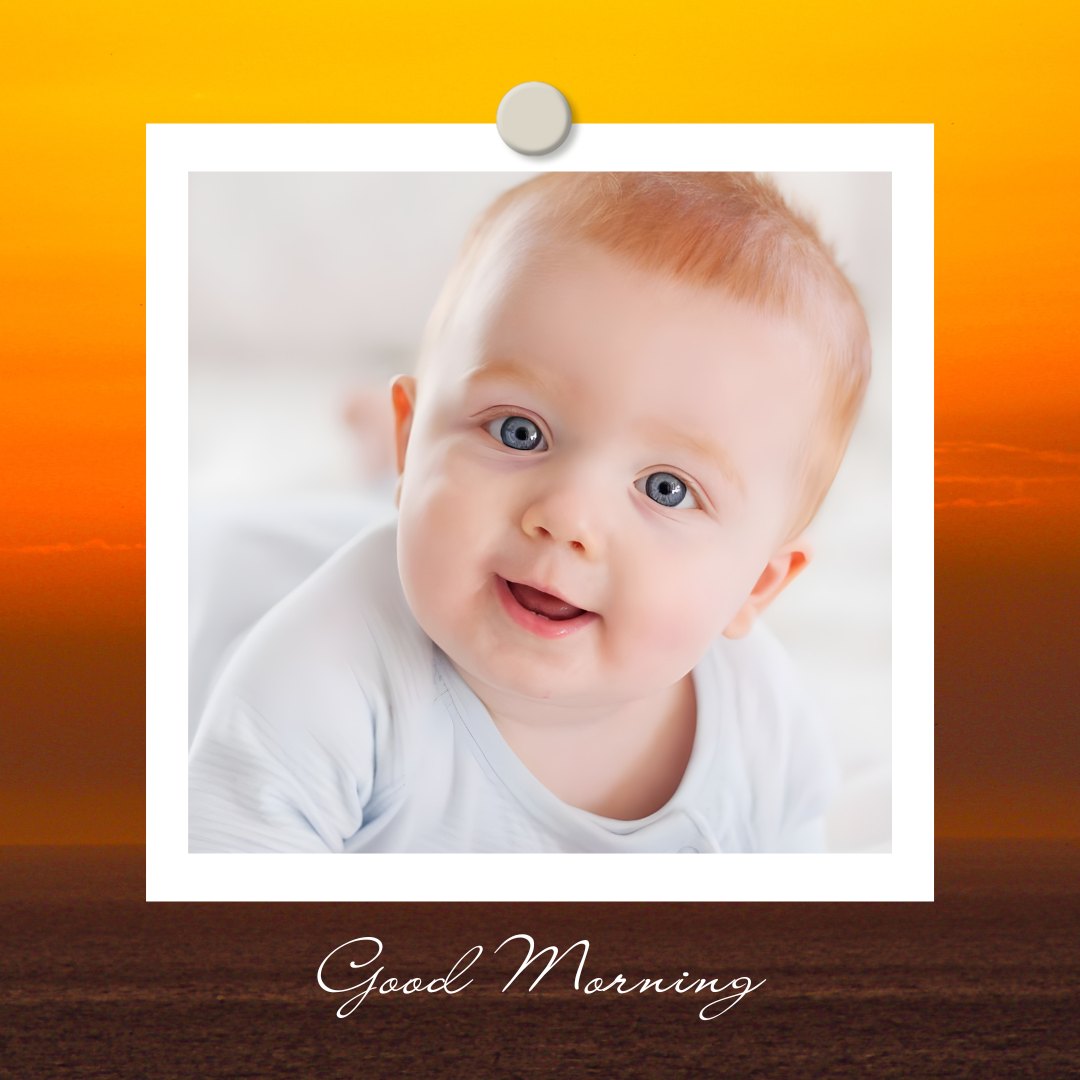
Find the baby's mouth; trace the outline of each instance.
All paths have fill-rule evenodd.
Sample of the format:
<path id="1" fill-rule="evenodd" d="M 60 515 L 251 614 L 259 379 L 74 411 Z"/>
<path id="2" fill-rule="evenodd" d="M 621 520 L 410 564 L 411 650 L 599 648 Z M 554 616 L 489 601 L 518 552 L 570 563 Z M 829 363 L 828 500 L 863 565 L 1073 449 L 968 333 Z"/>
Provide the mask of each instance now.
<path id="1" fill-rule="evenodd" d="M 508 581 L 506 585 L 516 601 L 526 609 L 553 621 L 563 621 L 575 618 L 585 613 L 585 609 L 573 606 L 557 597 L 524 584 Z"/>

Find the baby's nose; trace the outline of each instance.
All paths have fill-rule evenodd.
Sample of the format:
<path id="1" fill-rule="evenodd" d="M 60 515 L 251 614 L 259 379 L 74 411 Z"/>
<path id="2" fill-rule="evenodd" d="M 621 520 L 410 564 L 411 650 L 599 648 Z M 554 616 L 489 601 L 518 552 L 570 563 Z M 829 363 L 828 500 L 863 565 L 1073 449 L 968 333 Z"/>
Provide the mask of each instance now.
<path id="1" fill-rule="evenodd" d="M 521 529 L 531 538 L 561 543 L 590 557 L 600 557 L 604 544 L 601 509 L 596 493 L 580 481 L 557 485 L 546 489 L 528 504 L 521 518 Z"/>

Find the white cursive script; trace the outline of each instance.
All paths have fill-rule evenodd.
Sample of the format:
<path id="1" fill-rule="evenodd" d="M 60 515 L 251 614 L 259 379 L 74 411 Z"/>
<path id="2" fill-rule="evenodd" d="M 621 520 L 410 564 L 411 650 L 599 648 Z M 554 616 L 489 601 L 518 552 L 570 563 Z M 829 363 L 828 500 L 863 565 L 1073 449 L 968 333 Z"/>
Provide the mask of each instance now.
<path id="1" fill-rule="evenodd" d="M 614 991 L 618 994 L 646 993 L 707 994 L 711 996 L 698 1013 L 700 1020 L 707 1021 L 723 1015 L 766 981 L 753 982 L 749 976 L 739 976 L 723 983 L 718 978 L 693 978 L 687 970 L 675 979 L 643 978 L 633 981 L 621 973 L 611 976 L 594 975 L 586 979 L 585 966 L 590 947 L 588 939 L 581 939 L 561 952 L 553 945 L 538 950 L 531 934 L 519 933 L 504 940 L 493 952 L 497 953 L 512 942 L 524 942 L 524 959 L 500 991 L 506 993 L 527 969 L 542 962 L 526 992 L 534 991 L 556 966 L 575 950 L 580 949 L 573 981 L 573 989 L 586 995 Z M 405 978 L 386 975 L 384 965 L 370 969 L 383 953 L 383 943 L 379 938 L 366 936 L 352 939 L 333 949 L 320 963 L 317 974 L 318 985 L 330 994 L 350 994 L 336 1011 L 339 1018 L 350 1016 L 371 994 L 460 993 L 474 983 L 472 978 L 463 978 L 484 953 L 483 945 L 476 945 L 464 952 L 445 975 L 429 978 L 415 974 Z M 349 970 L 372 969 L 360 981 L 341 986 L 328 984 L 325 974 L 328 965 L 356 952 L 361 959 L 349 959 Z"/>
<path id="2" fill-rule="evenodd" d="M 337 1017 L 344 1018 L 356 1010 L 376 987 L 380 995 L 398 992 L 407 995 L 420 992 L 458 994 L 472 984 L 471 978 L 457 987 L 453 984 L 471 967 L 483 952 L 483 947 L 478 945 L 467 951 L 455 964 L 448 974 L 426 981 L 417 975 L 403 980 L 393 977 L 385 978 L 380 982 L 384 969 L 381 965 L 368 976 L 359 982 L 347 987 L 335 987 L 327 984 L 323 976 L 327 963 L 341 951 L 355 945 L 374 945 L 374 951 L 368 959 L 361 962 L 350 960 L 349 969 L 365 968 L 379 958 L 383 950 L 382 941 L 374 937 L 360 937 L 344 943 L 333 950 L 320 964 L 317 974 L 318 985 L 325 991 L 336 994 L 360 991 L 346 1000 L 337 1011 Z"/>

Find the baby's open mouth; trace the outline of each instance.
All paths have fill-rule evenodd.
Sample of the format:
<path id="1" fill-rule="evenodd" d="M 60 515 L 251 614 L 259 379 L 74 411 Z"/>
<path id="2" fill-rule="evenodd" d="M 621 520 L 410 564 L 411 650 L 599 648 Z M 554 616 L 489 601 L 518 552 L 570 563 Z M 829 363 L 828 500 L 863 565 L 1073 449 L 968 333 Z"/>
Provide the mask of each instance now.
<path id="1" fill-rule="evenodd" d="M 508 589 L 518 603 L 527 610 L 554 621 L 563 621 L 575 618 L 585 613 L 585 609 L 573 606 L 557 597 L 524 584 L 507 581 Z"/>

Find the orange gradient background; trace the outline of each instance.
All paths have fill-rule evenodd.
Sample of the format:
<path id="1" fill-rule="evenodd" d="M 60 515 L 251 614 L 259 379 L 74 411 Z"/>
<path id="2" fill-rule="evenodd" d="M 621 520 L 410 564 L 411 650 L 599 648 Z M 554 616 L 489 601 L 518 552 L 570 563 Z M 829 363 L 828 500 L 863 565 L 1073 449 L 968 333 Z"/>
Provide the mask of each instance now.
<path id="1" fill-rule="evenodd" d="M 1079 464 L 1076 356 L 1080 318 L 1077 16 L 1064 6 L 988 2 L 968 11 L 921 2 L 873 8 L 855 2 L 778 2 L 756 5 L 552 2 L 537 10 L 469 0 L 454 4 L 326 2 L 307 5 L 50 2 L 9 10 L 0 51 L 4 154 L 0 274 L 2 334 L 0 581 L 0 843 L 141 842 L 143 837 L 144 125 L 149 122 L 492 122 L 500 97 L 515 83 L 540 78 L 564 89 L 580 122 L 926 122 L 936 128 L 937 352 L 937 829 L 941 836 L 1060 836 L 1080 833 L 1074 788 L 1078 679 L 1075 653 Z"/>

